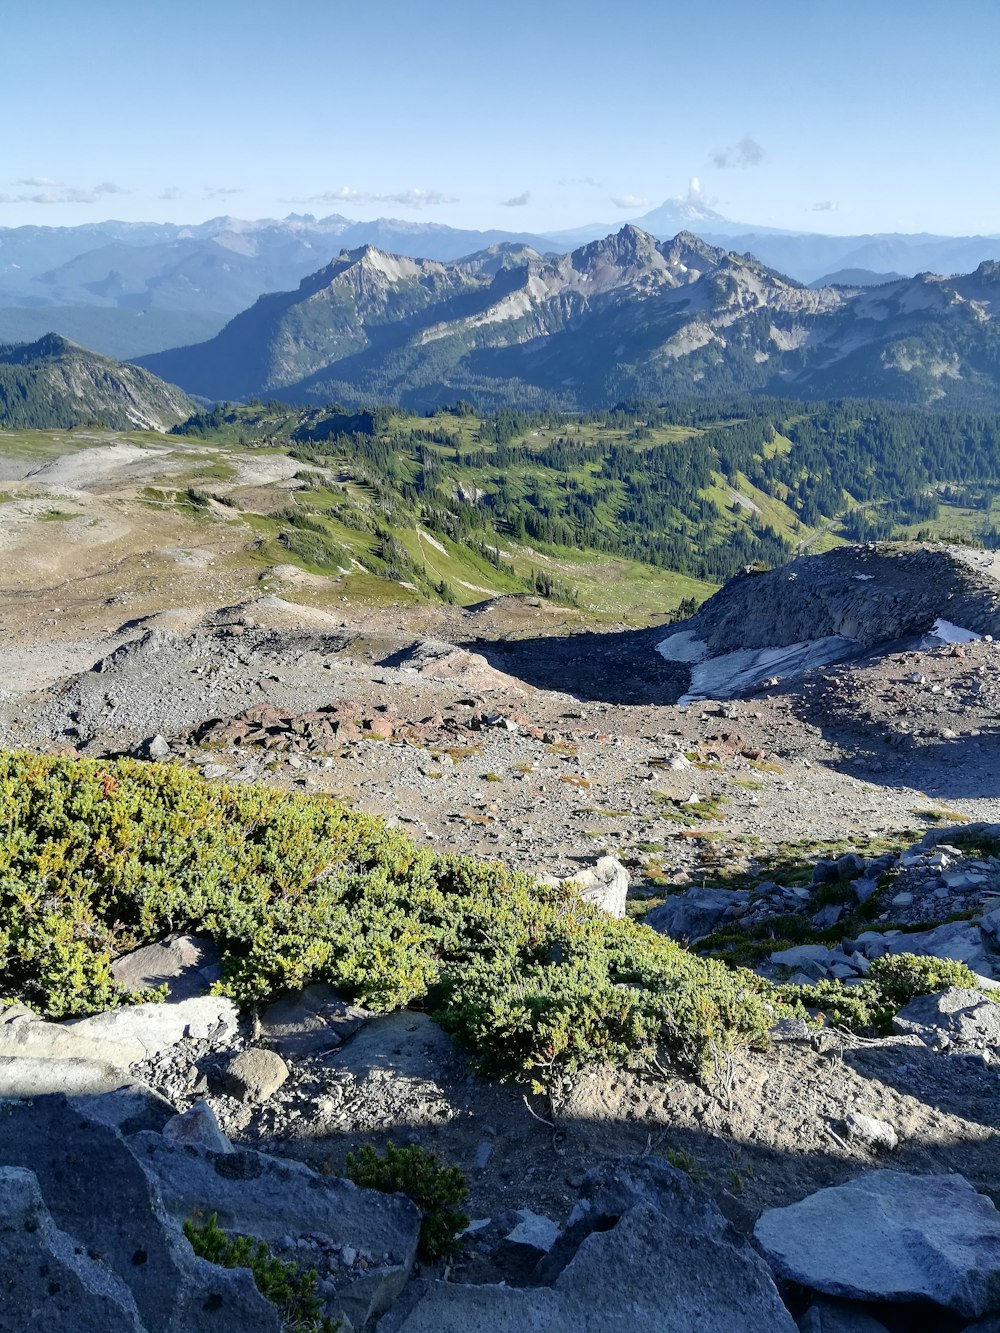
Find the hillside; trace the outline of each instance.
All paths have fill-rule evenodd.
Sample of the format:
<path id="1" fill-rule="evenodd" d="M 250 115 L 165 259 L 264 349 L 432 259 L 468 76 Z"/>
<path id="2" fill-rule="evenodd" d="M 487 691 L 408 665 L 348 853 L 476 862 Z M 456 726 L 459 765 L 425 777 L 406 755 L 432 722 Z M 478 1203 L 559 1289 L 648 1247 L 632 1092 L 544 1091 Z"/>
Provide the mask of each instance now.
<path id="1" fill-rule="evenodd" d="M 712 247 L 685 232 L 665 244 L 629 225 L 618 233 L 554 259 L 525 248 L 491 249 L 456 265 L 392 256 L 370 247 L 345 252 L 290 292 L 263 297 L 206 343 L 141 358 L 141 364 L 196 394 L 217 399 L 276 393 L 291 402 L 340 401 L 353 406 L 387 400 L 422 409 L 461 396 L 487 408 L 511 404 L 583 409 L 608 402 L 758 392 L 811 399 L 862 395 L 915 403 L 941 400 L 958 405 L 994 405 L 1000 401 L 1000 340 L 992 315 L 999 284 L 997 264 L 983 263 L 973 274 L 947 279 L 924 275 L 868 290 L 829 288 L 815 292 L 780 276 L 751 258 Z"/>
<path id="2" fill-rule="evenodd" d="M 49 334 L 32 343 L 0 346 L 0 428 L 62 429 L 82 424 L 100 424 L 115 429 L 165 430 L 189 416 L 195 405 L 179 390 L 138 367 L 126 365 L 82 348 L 55 334 Z"/>

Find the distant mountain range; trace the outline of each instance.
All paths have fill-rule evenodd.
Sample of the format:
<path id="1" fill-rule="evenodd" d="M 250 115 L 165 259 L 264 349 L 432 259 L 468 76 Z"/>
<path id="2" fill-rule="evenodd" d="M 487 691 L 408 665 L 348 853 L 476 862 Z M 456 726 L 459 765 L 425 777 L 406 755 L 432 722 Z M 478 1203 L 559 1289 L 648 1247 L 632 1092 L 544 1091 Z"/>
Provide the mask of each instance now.
<path id="1" fill-rule="evenodd" d="M 101 222 L 75 227 L 0 227 L 0 341 L 31 338 L 51 329 L 114 356 L 137 356 L 209 337 L 263 293 L 290 290 L 340 252 L 372 245 L 387 253 L 450 263 L 498 244 L 528 245 L 541 254 L 558 254 L 602 238 L 621 224 L 599 223 L 556 234 L 464 230 L 433 223 L 380 219 L 362 223 L 336 214 L 322 218 L 294 214 L 282 219 L 247 221 L 225 216 L 197 224 Z M 811 283 L 844 269 L 866 269 L 878 275 L 969 272 L 984 260 L 1000 258 L 1000 241 L 995 237 L 942 237 L 927 235 L 830 236 L 779 230 L 733 221 L 698 201 L 672 198 L 633 222 L 662 241 L 686 230 L 728 250 L 746 253 L 802 282 Z"/>
<path id="2" fill-rule="evenodd" d="M 186 419 L 196 407 L 181 391 L 136 366 L 124 365 L 71 343 L 57 335 L 49 335 L 31 344 L 0 346 L 0 429 L 63 429 L 79 425 L 101 424 L 112 429 L 166 430 Z"/>
<path id="3" fill-rule="evenodd" d="M 140 358 L 140 364 L 195 395 L 218 400 L 274 395 L 295 403 L 341 402 L 351 407 L 385 400 L 423 409 L 465 397 L 485 408 L 511 403 L 583 408 L 632 399 L 760 392 L 813 399 L 852 396 L 971 405 L 1000 404 L 1000 325 L 994 318 L 1000 296 L 1000 264 L 987 262 L 961 278 L 909 277 L 872 288 L 832 287 L 814 291 L 773 271 L 754 258 L 714 247 L 686 231 L 665 243 L 631 225 L 615 234 L 552 258 L 523 245 L 496 245 L 455 264 L 388 254 L 370 245 L 349 251 L 302 281 L 295 291 L 265 295 L 208 342 Z"/>

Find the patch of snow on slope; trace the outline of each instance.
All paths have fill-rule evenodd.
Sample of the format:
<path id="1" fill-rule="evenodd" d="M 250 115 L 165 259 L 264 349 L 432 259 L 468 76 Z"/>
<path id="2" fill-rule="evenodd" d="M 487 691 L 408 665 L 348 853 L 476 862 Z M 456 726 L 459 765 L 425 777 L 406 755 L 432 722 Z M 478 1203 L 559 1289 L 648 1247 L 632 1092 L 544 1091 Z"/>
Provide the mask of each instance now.
<path id="1" fill-rule="evenodd" d="M 656 648 L 667 660 L 690 663 L 692 667 L 689 691 L 677 702 L 683 706 L 707 698 L 724 699 L 752 688 L 768 678 L 793 676 L 816 666 L 826 665 L 854 655 L 859 649 L 858 641 L 837 635 L 772 648 L 746 649 L 709 657 L 706 644 L 689 631 L 682 631 L 661 642 Z"/>
<path id="2" fill-rule="evenodd" d="M 952 623 L 939 617 L 930 630 L 923 638 L 920 645 L 921 649 L 925 649 L 950 644 L 975 642 L 981 640 L 982 636 L 978 633 Z"/>

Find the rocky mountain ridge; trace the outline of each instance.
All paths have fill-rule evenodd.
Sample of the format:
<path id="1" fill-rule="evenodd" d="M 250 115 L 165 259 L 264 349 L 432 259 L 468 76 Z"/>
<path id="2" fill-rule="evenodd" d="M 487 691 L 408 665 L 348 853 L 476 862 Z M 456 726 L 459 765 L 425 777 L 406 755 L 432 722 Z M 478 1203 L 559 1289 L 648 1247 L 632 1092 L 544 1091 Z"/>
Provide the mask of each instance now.
<path id="1" fill-rule="evenodd" d="M 686 232 L 662 243 L 631 225 L 559 257 L 543 257 L 528 247 L 485 251 L 455 265 L 390 255 L 369 246 L 348 252 L 301 283 L 297 291 L 263 297 L 207 343 L 141 358 L 141 364 L 201 395 L 217 399 L 279 393 L 294 402 L 387 400 L 425 407 L 461 394 L 481 402 L 542 401 L 575 408 L 616 400 L 731 393 L 749 389 L 808 398 L 857 394 L 916 402 L 994 403 L 1000 399 L 1000 384 L 993 369 L 997 265 L 984 262 L 974 273 L 950 279 L 926 275 L 866 288 L 805 288 L 746 256 L 719 249 Z"/>

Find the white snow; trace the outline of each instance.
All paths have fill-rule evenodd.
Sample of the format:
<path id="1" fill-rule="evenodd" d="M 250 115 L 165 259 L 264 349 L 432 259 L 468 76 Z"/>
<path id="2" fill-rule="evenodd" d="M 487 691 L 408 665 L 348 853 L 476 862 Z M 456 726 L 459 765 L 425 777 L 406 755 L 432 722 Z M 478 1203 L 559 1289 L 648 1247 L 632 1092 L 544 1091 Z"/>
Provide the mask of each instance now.
<path id="1" fill-rule="evenodd" d="M 661 642 L 656 648 L 667 660 L 691 663 L 692 669 L 689 692 L 677 701 L 682 706 L 707 698 L 724 699 L 751 688 L 772 676 L 785 677 L 796 675 L 812 667 L 833 663 L 854 654 L 859 648 L 857 641 L 841 636 L 833 636 L 777 647 L 739 650 L 715 656 L 707 656 L 707 645 L 690 631 L 682 631 Z"/>
<path id="2" fill-rule="evenodd" d="M 921 641 L 921 649 L 930 648 L 947 644 L 966 643 L 980 641 L 982 636 L 978 633 L 952 623 L 939 617 Z"/>

